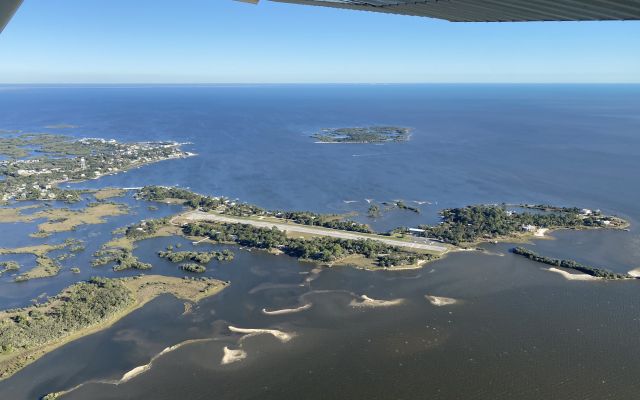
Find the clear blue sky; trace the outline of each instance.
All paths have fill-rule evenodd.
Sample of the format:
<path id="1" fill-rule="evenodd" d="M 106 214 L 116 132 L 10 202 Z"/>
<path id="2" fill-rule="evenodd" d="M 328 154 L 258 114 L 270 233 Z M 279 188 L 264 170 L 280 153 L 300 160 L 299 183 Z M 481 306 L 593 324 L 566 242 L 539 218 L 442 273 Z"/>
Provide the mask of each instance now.
<path id="1" fill-rule="evenodd" d="M 27 0 L 0 37 L 0 83 L 160 83 L 399 82 L 640 82 L 640 22 L 486 23 L 464 24 L 428 19 L 264 2 L 257 6 L 228 0 Z"/>

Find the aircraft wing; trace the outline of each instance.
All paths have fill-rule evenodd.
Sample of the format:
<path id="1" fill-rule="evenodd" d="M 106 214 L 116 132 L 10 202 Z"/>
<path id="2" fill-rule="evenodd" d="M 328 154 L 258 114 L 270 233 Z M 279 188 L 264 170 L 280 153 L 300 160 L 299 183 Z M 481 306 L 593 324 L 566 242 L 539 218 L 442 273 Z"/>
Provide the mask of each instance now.
<path id="1" fill-rule="evenodd" d="M 587 21 L 610 20 L 640 20 L 640 0 L 269 0 L 277 2 L 377 12 L 428 17 L 442 19 L 454 22 L 498 22 L 521 21 Z M 259 0 L 240 0 L 257 4 Z"/>
<path id="2" fill-rule="evenodd" d="M 22 4 L 23 0 L 0 0 L 0 34 L 8 23 L 11 18 L 17 10 L 21 4 Z"/>
<path id="3" fill-rule="evenodd" d="M 437 18 L 455 22 L 496 22 L 519 21 L 580 21 L 613 20 L 640 20 L 640 0 L 269 0 L 276 2 L 357 10 Z M 23 1 L 24 0 L 0 0 L 0 34 Z M 256 4 L 260 0 L 239 0 Z"/>

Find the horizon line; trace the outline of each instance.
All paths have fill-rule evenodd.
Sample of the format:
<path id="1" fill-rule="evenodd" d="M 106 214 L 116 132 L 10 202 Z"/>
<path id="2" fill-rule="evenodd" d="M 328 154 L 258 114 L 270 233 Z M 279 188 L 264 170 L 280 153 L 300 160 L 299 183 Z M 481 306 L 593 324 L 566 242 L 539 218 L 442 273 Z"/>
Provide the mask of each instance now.
<path id="1" fill-rule="evenodd" d="M 103 86 L 131 86 L 133 85 L 144 86 L 248 86 L 252 85 L 257 86 L 296 85 L 359 85 L 363 86 L 368 85 L 640 85 L 640 81 L 618 82 L 593 82 L 589 81 L 561 82 L 550 81 L 528 82 L 508 81 L 482 82 L 484 81 L 458 82 L 452 81 L 450 82 L 225 82 L 115 82 L 5 82 L 0 82 L 0 86 L 86 86 L 90 85 Z"/>

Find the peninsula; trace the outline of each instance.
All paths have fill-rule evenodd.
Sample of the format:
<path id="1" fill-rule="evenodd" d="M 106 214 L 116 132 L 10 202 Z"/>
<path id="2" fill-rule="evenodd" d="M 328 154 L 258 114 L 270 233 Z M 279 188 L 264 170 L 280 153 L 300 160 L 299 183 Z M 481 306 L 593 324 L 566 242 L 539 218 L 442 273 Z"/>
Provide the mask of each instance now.
<path id="1" fill-rule="evenodd" d="M 514 242 L 543 237 L 545 232 L 558 229 L 625 229 L 629 224 L 624 219 L 600 212 L 572 207 L 558 207 L 535 205 L 478 205 L 442 210 L 442 223 L 435 225 L 422 225 L 417 228 L 398 228 L 382 233 L 375 232 L 369 226 L 335 216 L 298 211 L 271 211 L 249 204 L 232 201 L 225 198 L 200 195 L 181 188 L 150 186 L 141 189 L 137 195 L 141 199 L 185 204 L 191 211 L 172 217 L 171 222 L 174 226 L 180 226 L 184 235 L 196 238 L 206 238 L 215 242 L 234 243 L 247 247 L 259 248 L 329 265 L 351 265 L 370 269 L 418 266 L 437 259 L 449 252 L 468 248 L 484 242 Z"/>
<path id="2" fill-rule="evenodd" d="M 9 158 L 0 162 L 0 202 L 6 202 L 10 200 L 58 200 L 74 202 L 79 200 L 81 191 L 59 189 L 58 184 L 65 182 L 92 179 L 129 170 L 147 164 L 166 160 L 191 156 L 192 154 L 181 150 L 181 144 L 176 142 L 143 142 L 127 143 L 97 138 L 88 138 L 76 139 L 68 136 L 47 134 L 20 134 L 0 137 L 0 155 Z"/>
<path id="3" fill-rule="evenodd" d="M 93 278 L 86 282 L 77 283 L 65 289 L 59 294 L 50 298 L 46 302 L 19 309 L 0 311 L 0 380 L 7 378 L 25 366 L 66 343 L 107 328 L 128 314 L 160 295 L 167 293 L 186 301 L 195 302 L 220 292 L 228 283 L 209 278 L 193 279 L 151 275 L 117 279 Z"/>

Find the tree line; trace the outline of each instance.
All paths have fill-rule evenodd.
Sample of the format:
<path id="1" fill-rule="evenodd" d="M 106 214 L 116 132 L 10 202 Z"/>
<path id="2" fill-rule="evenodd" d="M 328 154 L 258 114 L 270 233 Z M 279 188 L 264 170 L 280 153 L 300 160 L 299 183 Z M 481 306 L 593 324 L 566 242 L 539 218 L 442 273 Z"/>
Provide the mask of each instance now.
<path id="1" fill-rule="evenodd" d="M 585 265 L 573 260 L 567 260 L 551 258 L 539 255 L 531 250 L 521 247 L 516 247 L 511 251 L 515 254 L 523 256 L 531 260 L 553 266 L 575 270 L 589 275 L 601 278 L 614 280 L 617 279 L 626 279 L 631 278 L 631 275 L 616 273 L 609 270 Z"/>
<path id="2" fill-rule="evenodd" d="M 198 263 L 205 264 L 214 259 L 220 261 L 229 261 L 234 259 L 234 253 L 227 249 L 221 251 L 201 252 L 185 251 L 175 252 L 170 250 L 166 251 L 159 251 L 157 255 L 161 258 L 165 258 L 174 263 L 179 263 L 185 261 L 192 261 Z"/>
<path id="3" fill-rule="evenodd" d="M 560 209 L 552 212 L 538 213 L 518 212 L 507 211 L 506 206 L 490 205 L 475 205 L 459 208 L 446 209 L 441 212 L 442 222 L 436 226 L 421 225 L 425 236 L 435 238 L 456 245 L 467 242 L 474 242 L 480 239 L 489 239 L 510 235 L 523 230 L 523 226 L 532 225 L 538 228 L 570 228 L 604 226 L 602 216 L 583 216 L 579 214 L 577 209 Z"/>
<path id="4" fill-rule="evenodd" d="M 207 237 L 215 241 L 236 243 L 243 246 L 262 249 L 278 249 L 290 256 L 300 259 L 327 263 L 336 261 L 350 255 L 362 255 L 382 267 L 388 267 L 415 263 L 420 260 L 432 259 L 436 256 L 414 253 L 402 250 L 396 246 L 392 246 L 373 240 L 353 240 L 325 237 L 316 237 L 308 239 L 288 238 L 285 233 L 275 228 L 265 228 L 242 224 L 206 223 L 189 223 L 183 227 L 183 231 L 186 235 Z"/>

